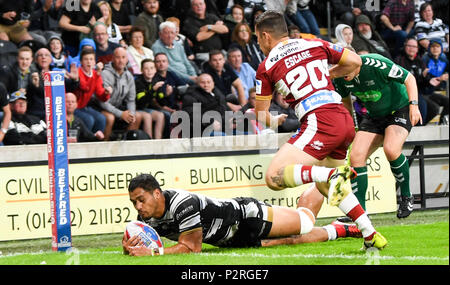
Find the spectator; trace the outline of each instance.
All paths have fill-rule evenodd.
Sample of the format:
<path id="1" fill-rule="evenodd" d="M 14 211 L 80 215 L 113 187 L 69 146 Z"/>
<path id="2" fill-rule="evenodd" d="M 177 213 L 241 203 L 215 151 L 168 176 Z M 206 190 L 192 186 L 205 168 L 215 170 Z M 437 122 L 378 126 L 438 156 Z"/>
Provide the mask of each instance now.
<path id="1" fill-rule="evenodd" d="M 63 11 L 59 21 L 59 26 L 62 30 L 62 38 L 65 45 L 65 49 L 71 57 L 79 53 L 80 40 L 86 37 L 90 37 L 92 30 L 97 18 L 101 17 L 100 11 L 97 5 L 94 4 L 92 0 L 80 0 L 80 9 L 74 9 L 69 5 L 64 5 Z"/>
<path id="2" fill-rule="evenodd" d="M 440 89 L 444 89 L 448 83 L 448 72 L 449 66 L 447 57 L 443 54 L 442 49 L 443 51 L 441 39 L 432 39 L 430 40 L 428 52 L 423 56 L 423 60 L 425 64 L 427 73 L 427 79 L 429 79 L 424 90 L 424 96 L 434 102 L 438 105 L 444 107 L 440 115 L 440 119 L 439 124 L 449 125 L 449 97 L 447 96 L 436 93 L 435 91 Z"/>
<path id="3" fill-rule="evenodd" d="M 208 60 L 208 53 L 212 50 L 221 50 L 223 47 L 220 35 L 228 33 L 228 29 L 220 19 L 216 15 L 207 13 L 205 2 L 204 0 L 191 0 L 191 8 L 184 22 L 183 29 L 183 33 L 194 43 L 194 51 L 197 62 L 203 62 Z"/>
<path id="4" fill-rule="evenodd" d="M 300 38 L 307 39 L 313 39 L 317 38 L 316 36 L 312 34 L 302 33 L 299 28 L 295 25 L 289 25 L 288 27 L 289 37 L 293 39 L 302 39 Z"/>
<path id="5" fill-rule="evenodd" d="M 3 140 L 8 131 L 11 119 L 11 109 L 9 103 L 9 97 L 7 91 L 7 90 L 4 85 L 0 81 L 0 128 L 1 126 L 0 135 L 0 146 L 3 145 Z"/>
<path id="6" fill-rule="evenodd" d="M 265 125 L 258 121 L 254 112 L 256 101 L 256 87 L 252 87 L 249 91 L 249 96 L 247 104 L 243 106 L 241 110 L 234 115 L 237 115 L 236 122 L 236 126 L 232 126 L 236 130 L 241 130 L 246 134 L 252 133 L 255 134 L 259 134 L 263 132 L 267 129 Z M 241 118 L 240 114 L 244 115 Z M 241 126 L 241 125 L 243 124 L 243 130 Z M 234 132 L 237 133 L 237 131 Z"/>
<path id="7" fill-rule="evenodd" d="M 163 113 L 157 109 L 160 108 L 154 103 L 157 92 L 161 83 L 159 84 L 153 80 L 156 73 L 156 67 L 154 62 L 150 59 L 144 59 L 141 64 L 142 66 L 142 73 L 136 77 L 136 108 L 143 113 L 143 129 L 148 134 L 151 139 L 159 139 L 163 138 L 163 132 L 165 125 L 165 118 Z M 152 126 L 154 121 L 154 127 Z"/>
<path id="8" fill-rule="evenodd" d="M 197 77 L 196 71 L 191 63 L 188 59 L 186 55 L 184 47 L 180 43 L 175 41 L 176 31 L 176 27 L 174 23 L 167 21 L 160 24 L 159 38 L 152 47 L 153 52 L 158 53 L 163 53 L 167 56 L 170 63 L 169 70 L 177 74 L 177 76 L 181 78 L 190 84 L 192 84 L 196 81 Z"/>
<path id="9" fill-rule="evenodd" d="M 143 8 L 144 9 L 142 13 L 140 13 L 133 25 L 142 27 L 144 30 L 144 34 L 145 38 L 144 47 L 151 48 L 153 44 L 156 40 L 158 35 L 158 28 L 160 24 L 164 21 L 161 15 L 158 14 L 159 8 L 159 0 L 142 0 Z"/>
<path id="10" fill-rule="evenodd" d="M 40 48 L 35 54 L 35 64 L 38 71 L 31 74 L 31 84 L 28 84 L 26 92 L 28 100 L 27 113 L 36 116 L 42 120 L 45 120 L 45 108 L 44 77 L 44 73 L 52 70 L 50 65 L 52 61 L 51 52 L 46 48 Z M 77 88 L 79 83 L 78 78 L 78 73 L 75 65 L 71 65 L 70 72 L 65 72 L 65 88 L 66 92 L 71 92 Z"/>
<path id="11" fill-rule="evenodd" d="M 33 59 L 33 52 L 29 47 L 25 46 L 19 49 L 17 56 L 17 61 L 11 65 L 7 66 L 1 66 L 0 82 L 3 82 L 4 86 L 9 94 L 17 90 L 26 90 L 31 82 L 31 74 L 37 70 L 32 63 Z"/>
<path id="12" fill-rule="evenodd" d="M 289 17 L 300 29 L 304 33 L 316 35 L 316 36 L 320 34 L 319 26 L 315 17 L 309 7 L 310 0 L 290 0 L 286 7 L 286 12 Z"/>
<path id="13" fill-rule="evenodd" d="M 337 44 L 345 48 L 350 47 L 353 41 L 353 32 L 352 28 L 348 25 L 344 24 L 338 24 L 335 29 L 335 33 L 337 40 Z"/>
<path id="14" fill-rule="evenodd" d="M 80 56 L 81 66 L 78 70 L 79 80 L 79 87 L 74 92 L 77 98 L 77 108 L 75 111 L 75 115 L 81 119 L 89 130 L 94 133 L 105 130 L 106 124 L 106 119 L 104 115 L 93 107 L 92 98 L 94 94 L 96 99 L 103 101 L 108 101 L 112 92 L 112 87 L 103 88 L 103 80 L 99 70 L 96 70 L 95 52 L 92 50 L 83 50 Z"/>
<path id="15" fill-rule="evenodd" d="M 443 52 L 448 54 L 449 46 L 449 32 L 448 27 L 443 23 L 441 19 L 434 18 L 434 14 L 433 9 L 431 3 L 427 2 L 422 4 L 419 11 L 420 15 L 420 21 L 416 23 L 415 30 L 415 34 L 418 41 L 422 50 L 427 52 L 429 43 L 431 38 L 438 38 L 441 40 L 443 47 Z"/>
<path id="16" fill-rule="evenodd" d="M 69 54 L 66 68 L 68 70 L 71 65 L 75 65 L 77 68 L 80 67 L 80 55 L 83 50 L 93 50 L 95 53 L 96 49 L 96 46 L 95 41 L 89 38 L 86 38 L 82 40 L 81 39 L 80 44 L 78 50 L 79 50 L 78 54 L 72 58 Z"/>
<path id="17" fill-rule="evenodd" d="M 249 21 L 252 25 L 252 27 L 254 27 L 253 22 L 255 14 L 258 11 L 265 11 L 266 9 L 266 5 L 264 0 L 235 0 L 234 3 L 237 4 L 241 5 L 244 9 L 244 15 L 248 23 Z"/>
<path id="18" fill-rule="evenodd" d="M 224 19 L 224 23 L 227 27 L 229 32 L 225 34 L 222 35 L 222 39 L 223 47 L 228 47 L 231 41 L 231 34 L 235 27 L 237 23 L 241 23 L 246 22 L 244 15 L 244 9 L 241 5 L 237 4 L 234 4 L 231 8 L 230 14 L 225 15 Z"/>
<path id="19" fill-rule="evenodd" d="M 103 23 L 105 24 L 107 28 L 108 38 L 110 42 L 120 45 L 126 45 L 121 33 L 120 30 L 119 26 L 112 21 L 112 11 L 111 7 L 109 3 L 105 1 L 101 1 L 96 4 L 99 8 L 102 15 L 103 16 L 98 19 L 98 21 Z"/>
<path id="20" fill-rule="evenodd" d="M 190 124 L 190 137 L 196 137 L 201 136 L 204 134 L 207 136 L 224 135 L 225 117 L 225 113 L 228 109 L 225 97 L 216 87 L 215 89 L 213 78 L 207 73 L 199 74 L 198 82 L 197 84 L 189 87 L 183 98 L 182 110 L 188 113 L 191 121 Z M 194 121 L 194 113 L 196 110 L 194 104 L 200 104 L 200 118 L 202 118 L 199 122 Z M 209 111 L 215 111 L 216 116 L 207 122 L 203 120 L 203 115 Z M 198 123 L 202 124 L 200 126 L 194 125 Z M 201 131 L 201 133 L 197 133 L 197 129 Z M 187 135 L 182 134 L 184 138 Z"/>
<path id="21" fill-rule="evenodd" d="M 244 23 L 238 23 L 232 33 L 231 39 L 232 43 L 230 44 L 229 48 L 237 47 L 241 49 L 243 56 L 243 61 L 247 62 L 251 65 L 253 69 L 257 70 L 259 64 L 263 61 L 265 57 L 255 39 L 253 38 L 252 33 L 250 26 Z"/>
<path id="22" fill-rule="evenodd" d="M 224 56 L 222 52 L 218 50 L 211 51 L 209 56 L 209 60 L 204 66 L 204 71 L 212 76 L 214 83 L 215 87 L 220 90 L 222 94 L 224 94 L 227 100 L 229 108 L 233 111 L 238 111 L 241 107 L 247 103 L 244 88 L 242 83 L 229 64 L 226 63 Z M 233 88 L 236 90 L 237 94 L 233 94 Z"/>
<path id="23" fill-rule="evenodd" d="M 21 42 L 29 40 L 33 40 L 27 29 L 30 24 L 30 19 L 25 19 L 22 15 L 30 17 L 32 10 L 32 2 L 28 0 L 18 0 L 14 1 L 6 0 L 0 0 L 0 35 L 2 33 L 8 37 L 8 39 L 18 45 Z"/>
<path id="24" fill-rule="evenodd" d="M 257 17 L 266 11 L 267 10 L 263 7 L 265 6 L 257 5 L 255 6 L 254 6 L 250 19 L 250 27 L 251 27 L 253 32 L 255 32 L 254 29 L 255 25 L 255 21 Z"/>
<path id="25" fill-rule="evenodd" d="M 55 34 L 52 34 L 49 38 L 47 44 L 47 46 L 51 53 L 52 57 L 51 69 L 55 69 L 56 68 L 61 70 L 65 70 L 68 65 L 68 58 L 64 50 L 64 43 L 59 35 Z"/>
<path id="26" fill-rule="evenodd" d="M 410 72 L 416 79 L 417 84 L 418 88 L 418 97 L 419 109 L 421 113 L 423 121 L 421 125 L 425 125 L 432 119 L 437 115 L 438 111 L 433 111 L 432 107 L 428 108 L 428 105 L 433 104 L 433 103 L 423 96 L 423 92 L 424 86 L 426 80 L 425 76 L 427 72 L 426 71 L 426 67 L 424 63 L 418 53 L 419 48 L 417 40 L 412 37 L 406 40 L 403 52 L 395 59 L 395 62 Z"/>
<path id="27" fill-rule="evenodd" d="M 24 93 L 20 91 L 16 91 L 10 95 L 10 106 L 12 114 L 10 123 L 6 134 L 3 139 L 3 143 L 6 145 L 17 145 L 40 144 L 45 144 L 47 140 L 46 133 L 46 123 L 37 117 L 27 113 L 27 98 Z"/>
<path id="28" fill-rule="evenodd" d="M 185 35 L 181 34 L 180 33 L 180 21 L 178 18 L 174 17 L 170 17 L 165 20 L 168 21 L 173 22 L 176 26 L 176 34 L 175 41 L 181 43 L 184 48 L 187 58 L 191 61 L 191 65 L 192 64 L 195 58 L 195 56 L 192 50 L 193 44 Z M 194 69 L 196 67 L 195 63 L 194 65 Z"/>
<path id="29" fill-rule="evenodd" d="M 414 1 L 415 11 L 415 16 L 414 14 L 415 19 L 415 23 L 421 21 L 420 11 L 420 7 L 425 3 L 431 2 L 431 0 L 416 0 Z"/>
<path id="30" fill-rule="evenodd" d="M 377 53 L 382 55 L 388 58 L 392 58 L 388 47 L 382 38 L 374 28 L 368 16 L 364 15 L 360 15 L 355 19 L 356 30 L 353 36 L 352 46 L 358 54 Z"/>
<path id="31" fill-rule="evenodd" d="M 414 17 L 415 9 L 413 0 L 389 0 L 384 8 L 380 17 L 380 21 L 383 23 L 384 27 L 381 32 L 382 37 L 386 41 L 394 41 L 395 45 L 393 49 L 391 49 L 391 53 L 394 59 L 396 57 L 403 47 L 404 42 L 406 38 L 411 31 L 415 24 Z"/>
<path id="32" fill-rule="evenodd" d="M 248 101 L 249 95 L 249 90 L 254 87 L 255 87 L 256 83 L 256 72 L 247 62 L 243 62 L 242 57 L 242 51 L 238 48 L 232 48 L 228 50 L 227 56 L 229 64 L 235 73 L 237 74 L 243 85 L 246 98 Z"/>
<path id="33" fill-rule="evenodd" d="M 97 101 L 102 111 L 106 118 L 106 125 L 104 133 L 105 137 L 105 140 L 109 140 L 111 136 L 113 128 L 115 127 L 119 129 L 135 130 L 139 129 L 142 119 L 142 115 L 140 112 L 136 112 L 136 92 L 133 74 L 129 71 L 126 68 L 128 61 L 126 49 L 119 47 L 114 52 L 112 62 L 106 65 L 102 72 L 102 76 L 105 88 L 111 87 L 113 90 L 111 94 L 111 98 L 105 102 Z"/>
<path id="34" fill-rule="evenodd" d="M 28 30 L 30 34 L 34 39 L 38 40 L 44 44 L 48 43 L 47 42 L 48 34 L 56 32 L 58 27 L 57 23 L 57 19 L 59 18 L 62 7 L 64 3 L 64 0 L 43 0 L 39 1 L 33 1 L 33 6 L 30 18 L 30 24 Z"/>
<path id="35" fill-rule="evenodd" d="M 145 40 L 145 32 L 141 27 L 137 26 L 133 26 L 130 32 L 130 44 L 127 49 L 129 65 L 131 68 L 131 72 L 135 75 L 141 74 L 141 63 L 143 59 L 150 59 L 154 60 L 154 54 L 151 49 L 144 46 Z"/>
<path id="36" fill-rule="evenodd" d="M 168 70 L 169 64 L 168 57 L 163 53 L 159 53 L 155 55 L 155 62 L 157 73 L 154 78 L 155 87 L 157 90 L 155 98 L 156 98 L 155 103 L 159 110 L 163 112 L 165 116 L 166 123 L 164 131 L 164 137 L 170 137 L 170 131 L 169 127 L 170 117 L 173 112 L 180 109 L 178 102 L 181 100 L 182 95 L 186 91 L 180 91 L 184 88 L 187 88 L 186 82 L 180 78 L 174 73 Z"/>
<path id="37" fill-rule="evenodd" d="M 333 10 L 333 15 L 335 15 L 338 21 L 345 24 L 353 27 L 356 18 L 361 15 L 366 11 L 365 6 L 368 1 L 362 0 L 331 0 L 331 6 Z"/>
<path id="38" fill-rule="evenodd" d="M 66 112 L 67 128 L 67 132 L 68 136 L 67 141 L 68 143 L 85 142 L 98 141 L 103 140 L 104 136 L 103 132 L 100 130 L 95 133 L 95 134 L 90 131 L 86 126 L 82 120 L 74 114 L 74 113 L 77 108 L 77 98 L 75 94 L 70 92 L 66 93 L 65 100 Z"/>
<path id="39" fill-rule="evenodd" d="M 123 0 L 110 0 L 112 15 L 112 22 L 118 25 L 119 28 L 122 35 L 127 35 L 130 31 L 132 27 L 129 10 L 126 4 L 123 3 Z"/>
<path id="40" fill-rule="evenodd" d="M 286 114 L 287 116 L 286 120 L 278 128 L 278 132 L 282 133 L 289 132 L 293 132 L 297 130 L 300 126 L 299 120 L 295 113 L 295 110 L 289 107 L 289 104 L 285 100 L 283 96 L 280 92 L 275 92 L 274 97 L 270 106 L 269 111 L 277 112 L 277 114 Z"/>
<path id="41" fill-rule="evenodd" d="M 97 63 L 102 63 L 103 67 L 106 64 L 111 62 L 113 55 L 114 50 L 118 47 L 120 47 L 120 45 L 110 41 L 109 39 L 109 35 L 107 31 L 107 26 L 102 22 L 97 22 L 93 28 L 93 35 L 96 46 L 95 54 Z"/>

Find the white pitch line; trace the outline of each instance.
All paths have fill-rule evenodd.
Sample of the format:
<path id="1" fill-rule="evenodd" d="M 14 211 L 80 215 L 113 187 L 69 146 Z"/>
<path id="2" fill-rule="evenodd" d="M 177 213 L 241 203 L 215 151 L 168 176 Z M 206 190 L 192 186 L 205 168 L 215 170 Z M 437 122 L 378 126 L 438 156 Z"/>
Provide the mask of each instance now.
<path id="1" fill-rule="evenodd" d="M 240 257 L 247 257 L 270 258 L 324 258 L 333 259 L 337 258 L 346 259 L 367 259 L 367 255 L 357 255 L 335 254 L 328 255 L 324 254 L 290 254 L 286 255 L 272 254 L 269 255 L 252 253 L 254 254 L 227 253 L 211 253 L 203 252 L 198 255 L 213 256 L 217 256 Z M 449 260 L 449 257 L 421 256 L 384 256 L 380 254 L 374 258 L 381 260 L 392 260 L 396 259 L 417 260 Z"/>
<path id="2" fill-rule="evenodd" d="M 246 257 L 269 258 L 315 258 L 334 259 L 338 258 L 343 259 L 367 259 L 369 255 L 365 254 L 361 255 L 337 254 L 287 254 L 283 255 L 277 254 L 263 254 L 253 253 L 249 254 L 235 253 L 219 253 L 201 252 L 194 255 L 201 256 L 214 256 L 237 257 Z M 450 257 L 420 256 L 389 256 L 380 254 L 375 257 L 371 256 L 378 260 L 388 260 L 401 259 L 413 261 L 418 260 L 427 260 L 448 261 Z M 120 251 L 108 251 L 98 252 L 86 250 L 79 250 L 78 252 L 81 254 L 124 254 Z M 0 259 L 1 258 L 24 255 L 35 255 L 47 253 L 52 253 L 50 252 L 41 252 L 27 253 L 13 253 L 4 255 L 0 255 Z"/>

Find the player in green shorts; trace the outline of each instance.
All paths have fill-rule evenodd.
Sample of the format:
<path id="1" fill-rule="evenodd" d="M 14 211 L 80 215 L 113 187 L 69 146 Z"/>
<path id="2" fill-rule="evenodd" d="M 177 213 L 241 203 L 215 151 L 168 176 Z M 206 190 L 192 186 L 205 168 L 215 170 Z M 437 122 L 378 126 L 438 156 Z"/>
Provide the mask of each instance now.
<path id="1" fill-rule="evenodd" d="M 379 146 L 383 145 L 384 152 L 390 164 L 392 173 L 400 187 L 401 199 L 397 214 L 397 218 L 404 218 L 410 215 L 413 210 L 413 197 L 410 191 L 409 182 L 409 166 L 408 161 L 402 153 L 402 147 L 412 127 L 422 120 L 418 105 L 418 93 L 416 81 L 412 74 L 390 60 L 378 54 L 361 55 L 363 65 L 346 76 L 334 80 L 336 91 L 343 96 L 343 104 L 351 111 L 351 94 L 359 98 L 368 110 L 368 114 L 361 121 L 350 152 L 350 163 L 357 173 L 357 177 L 351 180 L 352 190 L 365 210 L 365 199 L 368 183 L 366 160 Z"/>

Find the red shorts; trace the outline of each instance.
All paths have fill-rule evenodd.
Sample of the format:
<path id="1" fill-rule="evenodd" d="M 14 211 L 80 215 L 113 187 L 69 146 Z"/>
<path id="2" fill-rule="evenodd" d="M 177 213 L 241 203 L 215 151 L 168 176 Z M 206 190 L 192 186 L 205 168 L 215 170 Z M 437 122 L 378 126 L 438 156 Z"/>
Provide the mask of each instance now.
<path id="1" fill-rule="evenodd" d="M 342 160 L 346 158 L 347 151 L 355 136 L 355 131 L 353 119 L 345 107 L 341 104 L 329 104 L 310 112 L 302 118 L 300 127 L 296 134 L 287 141 L 294 146 L 321 161 L 328 156 L 334 159 Z"/>

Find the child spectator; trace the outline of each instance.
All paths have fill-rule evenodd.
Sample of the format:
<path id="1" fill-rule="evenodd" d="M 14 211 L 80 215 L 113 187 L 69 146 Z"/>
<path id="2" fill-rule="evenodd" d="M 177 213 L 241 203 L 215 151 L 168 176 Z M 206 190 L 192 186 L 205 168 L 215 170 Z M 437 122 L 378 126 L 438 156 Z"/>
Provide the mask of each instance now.
<path id="1" fill-rule="evenodd" d="M 64 44 L 62 40 L 58 35 L 55 34 L 49 37 L 47 44 L 48 48 L 51 52 L 52 58 L 51 68 L 54 69 L 56 68 L 60 70 L 66 70 L 66 66 L 68 66 L 68 57 L 67 57 L 65 52 L 64 51 Z"/>
<path id="2" fill-rule="evenodd" d="M 105 130 L 106 122 L 105 116 L 100 112 L 95 109 L 89 104 L 94 93 L 96 98 L 104 102 L 108 100 L 112 91 L 112 87 L 104 88 L 102 78 L 99 72 L 94 68 L 96 67 L 95 54 L 94 50 L 83 50 L 80 56 L 81 66 L 78 70 L 79 78 L 79 88 L 74 91 L 77 99 L 78 108 L 74 111 L 75 115 L 81 118 L 89 130 L 95 133 L 99 130 L 103 132 Z"/>
<path id="3" fill-rule="evenodd" d="M 154 80 L 156 72 L 156 67 L 154 61 L 150 59 L 143 59 L 141 66 L 142 74 L 136 77 L 136 109 L 144 113 L 143 120 L 143 128 L 146 133 L 149 134 L 150 138 L 159 139 L 163 138 L 163 132 L 165 125 L 165 121 L 164 114 L 158 110 L 160 108 L 155 103 L 158 89 L 161 84 L 155 83 Z M 155 123 L 153 128 L 153 122 Z"/>
<path id="4" fill-rule="evenodd" d="M 435 91 L 445 89 L 448 79 L 448 59 L 444 54 L 441 40 L 438 38 L 434 38 L 430 40 L 428 51 L 423 57 L 423 60 L 427 69 L 427 79 L 429 79 L 428 83 L 424 89 L 424 95 L 437 104 L 443 107 L 443 109 L 440 115 L 440 120 L 439 124 L 443 124 L 448 125 L 449 105 L 449 97 L 436 93 Z"/>

